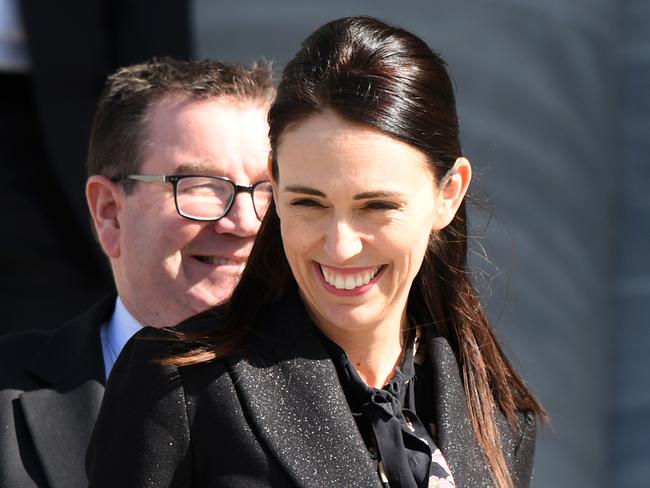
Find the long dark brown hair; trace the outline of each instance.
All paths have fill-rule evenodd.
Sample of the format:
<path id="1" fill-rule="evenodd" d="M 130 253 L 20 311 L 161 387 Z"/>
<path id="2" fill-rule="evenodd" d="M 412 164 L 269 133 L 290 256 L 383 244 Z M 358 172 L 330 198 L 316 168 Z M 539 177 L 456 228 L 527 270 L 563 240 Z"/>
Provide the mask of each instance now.
<path id="1" fill-rule="evenodd" d="M 332 21 L 319 28 L 304 41 L 302 48 L 285 67 L 275 100 L 269 112 L 273 178 L 278 182 L 282 171 L 275 157 L 283 134 L 288 128 L 321 111 L 331 110 L 344 119 L 373 127 L 420 150 L 428 157 L 430 167 L 438 182 L 443 182 L 461 152 L 454 92 L 444 61 L 419 38 L 404 30 L 367 17 L 352 17 Z M 512 481 L 500 443 L 495 414 L 500 409 L 513 429 L 517 429 L 517 412 L 531 411 L 544 418 L 544 411 L 507 359 L 498 344 L 466 270 L 467 252 L 467 227 L 465 201 L 452 221 L 446 228 L 432 235 L 422 266 L 413 284 L 408 301 L 409 314 L 420 324 L 434 326 L 450 343 L 460 367 L 471 423 L 498 487 L 512 487 Z M 183 365 L 223 357 L 237 349 L 253 324 L 261 306 L 278 300 L 294 286 L 295 282 L 283 250 L 279 219 L 272 204 L 261 227 L 246 269 L 230 301 L 219 309 L 223 327 L 212 335 L 206 347 L 193 350 L 190 354 L 174 358 L 174 364 Z M 395 161 L 397 171 L 401 162 Z"/>

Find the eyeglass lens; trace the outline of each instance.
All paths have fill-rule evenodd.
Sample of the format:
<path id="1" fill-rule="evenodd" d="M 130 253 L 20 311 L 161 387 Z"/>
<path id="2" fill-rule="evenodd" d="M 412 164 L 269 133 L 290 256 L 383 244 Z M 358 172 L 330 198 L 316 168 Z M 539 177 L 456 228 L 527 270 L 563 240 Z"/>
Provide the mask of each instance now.
<path id="1" fill-rule="evenodd" d="M 188 177 L 178 181 L 176 192 L 176 199 L 179 212 L 186 217 L 201 220 L 215 220 L 224 216 L 228 211 L 236 195 L 236 190 L 233 183 L 216 178 L 204 177 Z M 272 198 L 271 182 L 260 182 L 254 185 L 252 192 L 252 198 L 256 216 L 261 220 L 266 212 Z"/>

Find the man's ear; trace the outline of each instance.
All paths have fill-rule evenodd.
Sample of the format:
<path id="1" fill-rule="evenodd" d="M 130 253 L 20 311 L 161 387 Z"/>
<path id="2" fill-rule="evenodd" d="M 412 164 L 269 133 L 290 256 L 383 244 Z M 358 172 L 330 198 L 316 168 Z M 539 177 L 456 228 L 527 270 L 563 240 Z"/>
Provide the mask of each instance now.
<path id="1" fill-rule="evenodd" d="M 110 258 L 120 258 L 120 234 L 121 230 L 120 226 L 119 215 L 125 197 L 124 193 L 117 183 L 103 176 L 97 175 L 93 175 L 88 178 L 86 185 L 86 194 L 87 202 L 98 238 L 101 246 L 105 254 Z"/>
<path id="2" fill-rule="evenodd" d="M 470 163 L 465 157 L 459 157 L 448 174 L 440 183 L 438 198 L 436 209 L 436 218 L 435 229 L 439 230 L 447 226 L 453 219 L 465 196 L 471 180 L 472 172 Z"/>

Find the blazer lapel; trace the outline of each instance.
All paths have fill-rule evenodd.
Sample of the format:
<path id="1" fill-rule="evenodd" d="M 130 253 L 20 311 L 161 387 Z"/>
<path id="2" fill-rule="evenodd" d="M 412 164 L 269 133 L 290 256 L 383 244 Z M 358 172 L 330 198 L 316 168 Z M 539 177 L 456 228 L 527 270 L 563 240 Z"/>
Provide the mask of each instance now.
<path id="1" fill-rule="evenodd" d="M 77 487 L 87 486 L 84 467 L 85 453 L 99 409 L 104 389 L 104 367 L 99 330 L 100 324 L 109 319 L 113 309 L 115 298 L 110 297 L 97 305 L 83 315 L 69 323 L 57 332 L 47 346 L 34 357 L 27 370 L 44 383 L 45 387 L 21 394 L 20 403 L 44 472 L 52 488 Z"/>
<path id="2" fill-rule="evenodd" d="M 299 299 L 294 298 L 275 305 L 266 323 L 257 329 L 260 333 L 252 342 L 253 357 L 228 360 L 235 386 L 258 434 L 298 487 L 356 486 L 365 488 L 379 485 L 379 480 L 357 428 L 338 381 L 337 373 Z"/>
<path id="3" fill-rule="evenodd" d="M 27 425 L 30 430 L 34 444 L 45 474 L 52 488 L 77 487 L 87 486 L 84 464 L 86 450 L 99 409 L 104 388 L 101 384 L 94 380 L 90 380 L 76 388 L 67 392 L 59 392 L 53 389 L 45 389 L 24 393 L 20 399 Z"/>
<path id="4" fill-rule="evenodd" d="M 476 488 L 493 486 L 489 470 L 482 453 L 479 448 L 473 431 L 468 413 L 462 381 L 455 356 L 447 340 L 441 337 L 428 338 L 427 344 L 430 362 L 433 371 L 434 387 L 434 410 L 437 444 L 444 456 L 451 470 L 457 488 Z"/>

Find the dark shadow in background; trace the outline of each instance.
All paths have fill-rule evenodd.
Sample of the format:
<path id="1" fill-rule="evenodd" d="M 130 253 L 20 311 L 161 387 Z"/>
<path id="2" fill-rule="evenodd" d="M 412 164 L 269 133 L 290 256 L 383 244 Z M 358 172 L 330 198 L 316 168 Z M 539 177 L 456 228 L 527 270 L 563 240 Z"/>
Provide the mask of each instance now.
<path id="1" fill-rule="evenodd" d="M 62 3 L 45 0 L 16 0 L 23 23 L 31 65 L 28 74 L 0 72 L 0 165 L 2 171 L 2 187 L 0 191 L 0 302 L 2 313 L 0 333 L 33 329 L 58 328 L 114 288 L 107 261 L 93 238 L 84 195 L 88 138 L 97 98 L 107 76 L 119 67 L 162 55 L 186 58 L 191 55 L 190 22 L 190 5 L 185 0 L 80 0 Z"/>

